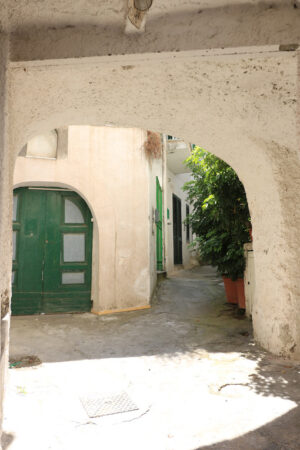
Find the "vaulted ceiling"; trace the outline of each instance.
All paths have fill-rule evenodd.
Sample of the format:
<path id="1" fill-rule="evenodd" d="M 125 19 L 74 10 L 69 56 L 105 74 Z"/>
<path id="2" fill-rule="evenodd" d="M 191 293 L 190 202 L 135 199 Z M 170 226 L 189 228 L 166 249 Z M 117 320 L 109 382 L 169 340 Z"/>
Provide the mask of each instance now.
<path id="1" fill-rule="evenodd" d="M 122 27 L 126 17 L 128 6 L 128 0 L 16 0 L 0 0 L 0 29 L 9 32 L 21 31 L 33 27 L 37 28 L 85 26 L 85 25 Z M 300 5 L 299 0 L 154 0 L 151 8 L 148 14 L 149 21 L 154 21 L 166 17 L 181 15 L 185 18 L 188 16 L 199 15 L 208 9 L 225 8 L 229 7 L 235 9 L 242 6 L 248 10 L 256 6 L 260 8 L 278 8 L 282 5 L 293 8 L 299 3 L 299 9 Z"/>

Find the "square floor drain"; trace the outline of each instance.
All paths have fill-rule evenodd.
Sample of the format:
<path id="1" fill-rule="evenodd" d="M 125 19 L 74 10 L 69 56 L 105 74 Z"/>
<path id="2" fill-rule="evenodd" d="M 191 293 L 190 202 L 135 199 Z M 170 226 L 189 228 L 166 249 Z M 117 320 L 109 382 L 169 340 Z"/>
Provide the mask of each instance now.
<path id="1" fill-rule="evenodd" d="M 103 397 L 98 394 L 90 394 L 87 396 L 81 398 L 82 404 L 88 416 L 92 418 L 115 414 L 138 410 L 139 409 L 135 404 L 130 398 L 126 392 L 119 393 Z"/>

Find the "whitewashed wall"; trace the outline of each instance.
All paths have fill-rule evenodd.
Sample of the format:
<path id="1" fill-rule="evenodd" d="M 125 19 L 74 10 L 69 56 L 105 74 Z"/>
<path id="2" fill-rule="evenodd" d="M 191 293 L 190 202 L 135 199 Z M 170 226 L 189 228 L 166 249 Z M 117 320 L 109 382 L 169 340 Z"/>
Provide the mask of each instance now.
<path id="1" fill-rule="evenodd" d="M 151 292 L 152 294 L 156 286 L 157 276 L 157 269 L 156 246 L 156 227 L 155 220 L 156 198 L 156 177 L 158 177 L 161 186 L 163 190 L 163 195 L 164 197 L 163 174 L 163 158 L 157 159 L 151 159 L 149 162 L 149 224 L 150 228 L 149 237 L 150 268 L 150 274 Z"/>
<path id="2" fill-rule="evenodd" d="M 173 174 L 169 169 L 167 173 L 166 196 L 165 211 L 167 234 L 166 271 L 171 273 L 176 267 L 174 264 L 173 230 L 173 205 L 172 196 L 174 194 L 181 199 L 181 207 L 182 221 L 184 221 L 186 217 L 186 211 L 187 197 L 186 193 L 182 190 L 183 184 L 191 179 L 191 174 Z M 193 252 L 189 248 L 189 244 L 192 240 L 192 232 L 190 227 L 190 242 L 187 242 L 186 235 L 186 228 L 184 224 L 182 226 L 182 259 L 183 267 L 186 268 L 190 267 L 194 263 Z M 169 219 L 167 219 L 167 207 L 169 210 Z M 193 210 L 190 204 L 190 212 Z"/>
<path id="3" fill-rule="evenodd" d="M 68 130 L 68 155 L 57 159 L 41 159 L 22 157 L 17 158 L 14 177 L 14 186 L 31 185 L 45 185 L 66 186 L 77 192 L 86 200 L 93 214 L 94 222 L 92 287 L 93 310 L 97 312 L 149 305 L 151 293 L 150 280 L 149 213 L 148 163 L 142 147 L 145 139 L 145 132 L 135 128 L 92 127 L 88 126 L 71 126 Z"/>

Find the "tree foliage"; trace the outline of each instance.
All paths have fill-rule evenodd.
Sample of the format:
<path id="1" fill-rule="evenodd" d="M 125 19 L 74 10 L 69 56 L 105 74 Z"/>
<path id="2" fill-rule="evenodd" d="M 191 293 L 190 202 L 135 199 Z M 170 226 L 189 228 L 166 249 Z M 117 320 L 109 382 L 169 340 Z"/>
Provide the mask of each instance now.
<path id="1" fill-rule="evenodd" d="M 197 245 L 202 260 L 216 267 L 220 273 L 234 279 L 243 277 L 245 263 L 243 249 L 243 244 L 250 241 L 249 230 L 250 226 L 250 216 L 244 187 L 234 170 L 223 161 L 199 147 L 194 147 L 192 154 L 186 161 L 187 166 L 191 169 L 193 177 L 191 181 L 185 184 L 184 189 L 188 194 L 189 202 L 193 205 L 193 210 L 188 219 L 193 231 L 198 236 L 192 245 Z"/>

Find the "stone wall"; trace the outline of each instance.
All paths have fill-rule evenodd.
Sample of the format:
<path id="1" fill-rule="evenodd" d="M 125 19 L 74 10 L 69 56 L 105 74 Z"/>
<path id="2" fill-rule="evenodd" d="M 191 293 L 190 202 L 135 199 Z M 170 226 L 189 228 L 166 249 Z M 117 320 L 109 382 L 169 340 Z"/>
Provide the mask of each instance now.
<path id="1" fill-rule="evenodd" d="M 6 375 L 8 355 L 10 298 L 11 292 L 11 271 L 12 249 L 12 235 L 11 231 L 12 209 L 12 195 L 11 191 L 12 181 L 12 155 L 9 151 L 8 132 L 8 119 L 7 100 L 8 90 L 7 69 L 9 53 L 8 38 L 0 34 L 0 212 L 0 252 L 1 256 L 0 273 L 0 291 L 1 313 L 0 329 L 1 333 L 0 360 L 0 435 L 3 413 L 3 407 L 4 385 Z"/>

